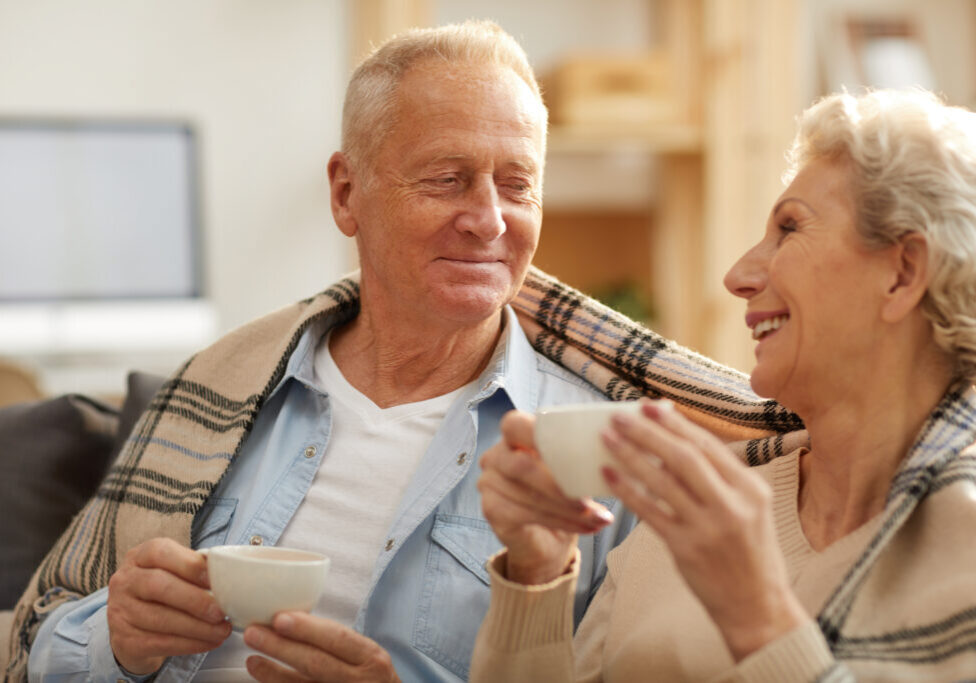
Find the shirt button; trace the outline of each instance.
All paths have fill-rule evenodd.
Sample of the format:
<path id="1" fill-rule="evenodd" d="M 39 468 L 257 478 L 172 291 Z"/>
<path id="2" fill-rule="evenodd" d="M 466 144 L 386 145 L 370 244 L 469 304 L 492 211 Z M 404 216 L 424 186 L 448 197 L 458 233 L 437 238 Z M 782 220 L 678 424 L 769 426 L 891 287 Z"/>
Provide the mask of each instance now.
<path id="1" fill-rule="evenodd" d="M 466 452 L 462 452 L 458 457 L 457 459 L 457 463 L 458 465 L 462 465 L 466 462 L 467 454 Z"/>
<path id="2" fill-rule="evenodd" d="M 388 551 L 392 550 L 394 546 L 394 539 L 390 538 L 391 539 L 388 539 L 385 545 L 385 550 Z"/>
<path id="3" fill-rule="evenodd" d="M 310 459 L 314 457 L 316 453 L 316 450 L 314 446 L 307 446 L 304 451 L 304 458 Z"/>
<path id="4" fill-rule="evenodd" d="M 252 535 L 249 540 L 250 545 L 258 546 L 263 545 L 263 538 L 259 535 Z"/>

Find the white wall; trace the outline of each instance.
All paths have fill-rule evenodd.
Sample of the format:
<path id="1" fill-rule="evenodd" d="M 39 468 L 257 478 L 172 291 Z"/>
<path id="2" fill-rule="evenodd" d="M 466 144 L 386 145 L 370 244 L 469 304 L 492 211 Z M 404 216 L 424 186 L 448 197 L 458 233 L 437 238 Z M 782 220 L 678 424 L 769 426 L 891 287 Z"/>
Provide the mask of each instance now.
<path id="1" fill-rule="evenodd" d="M 950 103 L 976 108 L 976 4 L 971 0 L 833 0 L 807 0 L 820 53 L 821 64 L 827 73 L 825 90 L 836 91 L 850 75 L 844 67 L 853 59 L 846 31 L 846 21 L 852 17 L 908 19 L 914 23 L 934 76 L 936 90 L 944 94 Z"/>
<path id="2" fill-rule="evenodd" d="M 338 146 L 341 102 L 347 74 L 345 1 L 335 0 L 0 0 L 0 115 L 185 118 L 196 123 L 201 145 L 207 292 L 216 306 L 221 331 L 324 287 L 349 268 L 351 251 L 334 226 L 329 209 L 325 168 L 329 154 Z"/>

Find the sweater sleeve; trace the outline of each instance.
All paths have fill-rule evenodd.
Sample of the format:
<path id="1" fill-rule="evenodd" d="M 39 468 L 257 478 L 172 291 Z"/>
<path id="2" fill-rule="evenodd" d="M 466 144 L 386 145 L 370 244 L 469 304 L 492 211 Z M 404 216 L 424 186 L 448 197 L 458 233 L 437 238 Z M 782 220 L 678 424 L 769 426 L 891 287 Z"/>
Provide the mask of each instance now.
<path id="1" fill-rule="evenodd" d="M 812 620 L 774 641 L 740 661 L 733 670 L 713 681 L 718 683 L 849 683 L 855 680 L 850 671 L 835 660 L 816 622 Z"/>
<path id="2" fill-rule="evenodd" d="M 573 601 L 579 569 L 579 550 L 568 572 L 545 584 L 527 586 L 504 579 L 507 556 L 504 549 L 490 559 L 487 566 L 491 577 L 491 604 L 477 636 L 471 663 L 469 680 L 473 683 L 491 683 L 497 681 L 535 683 L 562 683 L 573 680 Z"/>

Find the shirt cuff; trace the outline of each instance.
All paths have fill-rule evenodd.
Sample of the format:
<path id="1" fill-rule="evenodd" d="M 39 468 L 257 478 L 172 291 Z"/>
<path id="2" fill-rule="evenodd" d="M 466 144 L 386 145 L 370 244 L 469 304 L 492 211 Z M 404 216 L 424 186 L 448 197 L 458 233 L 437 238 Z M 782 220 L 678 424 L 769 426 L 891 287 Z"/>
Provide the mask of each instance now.
<path id="1" fill-rule="evenodd" d="M 114 681 L 118 683 L 143 683 L 151 678 L 155 672 L 143 675 L 130 673 L 119 665 L 111 648 L 107 618 L 107 607 L 103 607 L 92 621 L 88 649 L 88 654 L 91 665 L 91 672 L 99 672 L 99 678 L 106 681 Z"/>
<path id="2" fill-rule="evenodd" d="M 816 622 L 811 620 L 746 657 L 736 667 L 734 680 L 744 683 L 781 683 L 785 681 L 810 681 L 819 680 L 821 676 L 836 664 L 835 660 Z"/>
<path id="3" fill-rule="evenodd" d="M 491 557 L 486 565 L 491 578 L 491 603 L 483 625 L 484 634 L 493 648 L 503 651 L 511 651 L 563 641 L 572 638 L 573 624 L 572 608 L 579 571 L 580 553 L 577 549 L 567 572 L 547 583 L 535 585 L 526 585 L 507 580 L 504 575 L 508 551 L 503 550 Z"/>

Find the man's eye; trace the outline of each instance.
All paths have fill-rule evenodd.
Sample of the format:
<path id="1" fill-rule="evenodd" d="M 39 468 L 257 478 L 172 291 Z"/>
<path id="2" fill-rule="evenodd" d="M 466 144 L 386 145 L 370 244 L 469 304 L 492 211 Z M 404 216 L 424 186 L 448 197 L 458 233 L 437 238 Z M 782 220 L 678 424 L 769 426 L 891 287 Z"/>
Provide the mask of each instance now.
<path id="1" fill-rule="evenodd" d="M 795 232 L 797 228 L 795 223 L 792 221 L 787 221 L 779 223 L 778 227 L 781 233 L 788 233 Z"/>
<path id="2" fill-rule="evenodd" d="M 530 192 L 532 188 L 531 183 L 518 180 L 511 180 L 503 183 L 503 187 L 507 188 L 511 192 L 522 194 Z"/>

